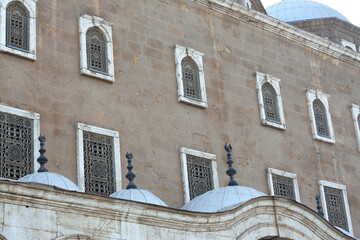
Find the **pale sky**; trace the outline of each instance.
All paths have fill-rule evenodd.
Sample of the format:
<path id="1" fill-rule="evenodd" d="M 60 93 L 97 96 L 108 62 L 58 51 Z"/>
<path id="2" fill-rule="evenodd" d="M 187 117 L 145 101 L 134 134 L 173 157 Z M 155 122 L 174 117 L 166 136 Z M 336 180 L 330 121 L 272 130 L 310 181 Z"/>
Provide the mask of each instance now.
<path id="1" fill-rule="evenodd" d="M 360 6 L 360 0 L 312 0 L 323 4 L 324 4 L 334 9 L 342 14 L 348 19 L 352 22 L 351 23 L 359 27 L 360 27 L 360 16 L 359 12 Z M 271 5 L 280 1 L 282 0 L 261 0 L 265 8 L 266 8 Z"/>

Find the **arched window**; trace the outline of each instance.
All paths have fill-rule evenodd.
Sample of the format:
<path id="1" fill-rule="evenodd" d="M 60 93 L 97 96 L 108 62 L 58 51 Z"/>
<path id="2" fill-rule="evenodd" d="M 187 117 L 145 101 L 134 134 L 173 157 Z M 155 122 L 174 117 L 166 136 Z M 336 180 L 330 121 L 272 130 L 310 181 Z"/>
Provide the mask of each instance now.
<path id="1" fill-rule="evenodd" d="M 183 59 L 181 64 L 182 66 L 183 85 L 184 89 L 184 96 L 186 97 L 193 98 L 199 100 L 201 100 L 201 93 L 199 77 L 199 72 L 198 68 L 196 64 L 191 58 L 187 57 Z"/>
<path id="2" fill-rule="evenodd" d="M 86 38 L 87 60 L 87 65 L 89 70 L 96 71 L 103 73 L 108 73 L 107 58 L 106 39 L 104 35 L 98 28 L 94 27 L 89 29 L 86 34 Z"/>
<path id="3" fill-rule="evenodd" d="M 278 110 L 277 105 L 277 97 L 276 93 L 274 89 L 269 83 L 266 83 L 262 85 L 262 93 L 264 106 L 266 119 L 267 120 L 278 122 L 280 122 Z"/>
<path id="4" fill-rule="evenodd" d="M 6 46 L 22 50 L 23 51 L 29 51 L 29 18 L 27 10 L 19 3 L 15 2 L 17 3 L 12 3 L 8 4 L 6 11 Z"/>
<path id="5" fill-rule="evenodd" d="M 317 99 L 313 101 L 313 108 L 315 119 L 317 134 L 320 136 L 330 137 L 329 132 L 327 119 L 326 112 L 324 105 L 322 104 L 320 100 Z"/>

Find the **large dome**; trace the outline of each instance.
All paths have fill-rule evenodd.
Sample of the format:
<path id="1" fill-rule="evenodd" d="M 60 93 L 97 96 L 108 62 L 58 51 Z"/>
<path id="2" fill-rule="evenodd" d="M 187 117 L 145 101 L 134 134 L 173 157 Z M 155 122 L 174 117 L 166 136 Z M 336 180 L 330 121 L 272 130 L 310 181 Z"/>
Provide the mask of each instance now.
<path id="1" fill-rule="evenodd" d="M 347 18 L 340 13 L 333 9 L 323 4 L 314 1 L 308 0 L 283 0 L 267 8 L 266 10 L 269 16 L 273 17 L 280 20 L 284 22 L 290 22 L 308 20 L 312 19 L 331 18 L 337 18 L 344 21 L 351 22 Z"/>
<path id="2" fill-rule="evenodd" d="M 128 200 L 140 202 L 157 205 L 164 206 L 168 207 L 166 203 L 165 203 L 152 193 L 146 190 L 140 189 L 125 189 L 114 193 L 110 195 L 110 197 Z"/>
<path id="3" fill-rule="evenodd" d="M 37 173 L 29 174 L 19 179 L 18 181 L 25 182 L 33 182 L 50 185 L 58 187 L 64 189 L 72 191 L 77 191 L 81 192 L 77 185 L 75 185 L 72 181 L 65 177 L 61 175 L 56 173 L 46 172 L 35 172 Z"/>
<path id="4" fill-rule="evenodd" d="M 251 199 L 262 196 L 266 196 L 263 193 L 252 188 L 243 186 L 228 186 L 226 187 L 218 188 L 205 193 L 195 198 L 183 206 L 181 209 L 186 210 L 200 212 L 218 212 L 228 210 L 241 204 Z"/>

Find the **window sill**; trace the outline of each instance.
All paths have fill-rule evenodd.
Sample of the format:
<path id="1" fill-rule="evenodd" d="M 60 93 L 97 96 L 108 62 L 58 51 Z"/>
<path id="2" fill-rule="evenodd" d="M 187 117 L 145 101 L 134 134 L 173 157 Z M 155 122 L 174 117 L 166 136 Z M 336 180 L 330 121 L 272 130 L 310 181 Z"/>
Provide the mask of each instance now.
<path id="1" fill-rule="evenodd" d="M 0 45 L 0 51 L 8 53 L 21 57 L 29 59 L 34 61 L 35 59 L 36 61 L 36 54 L 31 52 L 25 52 L 17 49 L 2 45 Z"/>
<path id="2" fill-rule="evenodd" d="M 115 80 L 114 81 L 114 77 L 113 75 L 103 74 L 98 72 L 87 70 L 89 69 L 81 68 L 81 74 L 86 75 L 100 79 L 105 80 L 110 82 L 114 82 Z"/>
<path id="3" fill-rule="evenodd" d="M 323 137 L 316 134 L 317 135 L 313 135 L 313 139 L 319 140 L 325 142 L 335 144 L 335 139 L 333 138 Z"/>
<path id="4" fill-rule="evenodd" d="M 205 108 L 204 109 L 208 107 L 207 104 L 207 102 L 197 100 L 189 98 L 182 96 L 178 96 L 178 102 L 181 102 L 197 106 L 201 108 Z"/>
<path id="5" fill-rule="evenodd" d="M 261 122 L 263 125 L 272 127 L 277 128 L 283 130 L 287 129 L 286 128 L 286 127 L 285 123 L 280 123 L 280 122 L 278 123 L 273 121 L 265 120 L 267 119 L 262 119 Z"/>

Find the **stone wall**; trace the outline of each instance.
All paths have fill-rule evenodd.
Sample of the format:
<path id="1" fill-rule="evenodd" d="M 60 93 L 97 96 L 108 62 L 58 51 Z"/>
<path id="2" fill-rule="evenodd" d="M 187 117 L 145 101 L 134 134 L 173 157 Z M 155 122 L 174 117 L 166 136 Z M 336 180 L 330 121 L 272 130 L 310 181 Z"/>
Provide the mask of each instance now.
<path id="1" fill-rule="evenodd" d="M 315 209 L 314 195 L 320 193 L 316 181 L 323 180 L 346 184 L 352 220 L 356 236 L 360 234 L 359 178 L 360 172 L 358 167 L 359 154 L 349 104 L 354 103 L 360 104 L 359 55 L 355 53 L 346 54 L 323 47 L 316 50 L 313 44 L 283 30 L 270 31 L 267 22 L 237 20 L 232 14 L 225 14 L 205 1 L 158 0 L 90 1 L 49 0 L 37 2 L 37 60 L 33 61 L 3 53 L 0 54 L 0 104 L 40 113 L 41 134 L 47 137 L 48 170 L 62 174 L 77 183 L 76 148 L 76 127 L 79 122 L 119 131 L 122 169 L 124 177 L 126 170 L 125 152 L 130 150 L 134 155 L 134 170 L 138 187 L 149 190 L 173 207 L 180 207 L 184 204 L 181 172 L 180 147 L 216 154 L 220 187 L 227 184 L 225 152 L 223 146 L 225 142 L 233 144 L 234 166 L 239 171 L 235 178 L 239 183 L 269 193 L 265 170 L 270 167 L 297 174 L 302 203 Z M 96 15 L 113 24 L 115 82 L 111 83 L 80 74 L 78 18 L 83 14 Z M 203 58 L 208 107 L 204 109 L 178 102 L 173 48 L 175 44 L 192 48 L 205 54 Z M 285 131 L 261 125 L 256 92 L 256 71 L 273 75 L 281 80 L 280 85 L 287 127 Z M 334 128 L 336 143 L 331 144 L 312 139 L 312 135 L 305 95 L 305 89 L 318 90 L 330 95 L 329 104 Z M 237 15 L 251 17 L 255 13 L 245 9 Z M 271 19 L 257 14 L 259 18 Z"/>

